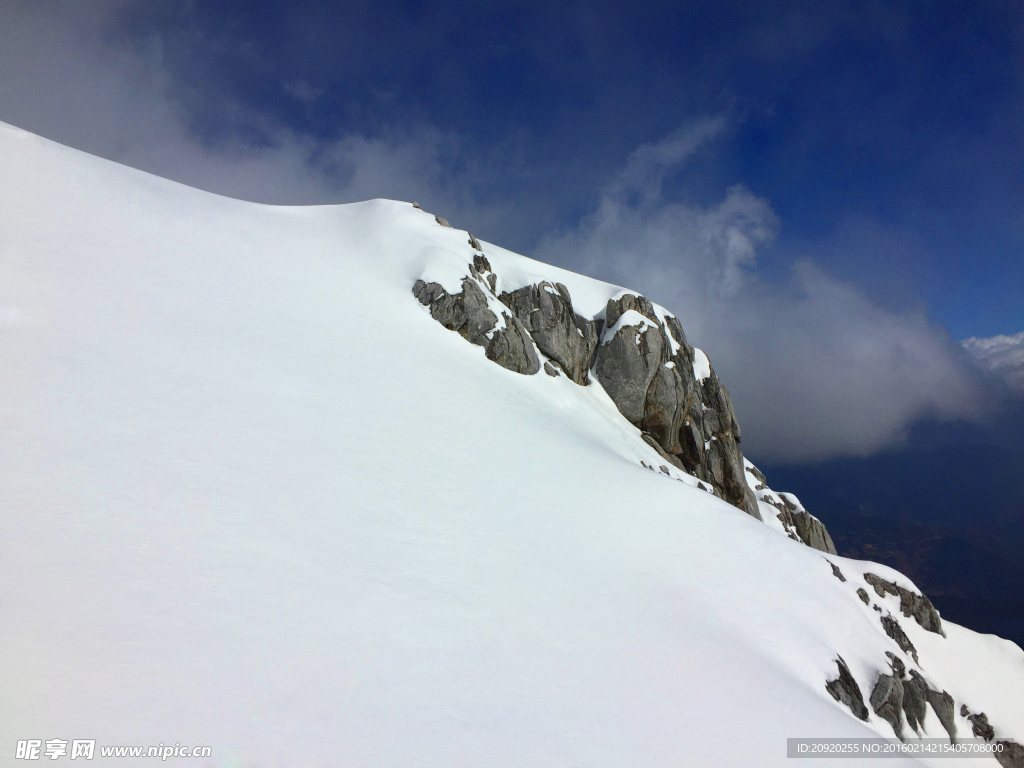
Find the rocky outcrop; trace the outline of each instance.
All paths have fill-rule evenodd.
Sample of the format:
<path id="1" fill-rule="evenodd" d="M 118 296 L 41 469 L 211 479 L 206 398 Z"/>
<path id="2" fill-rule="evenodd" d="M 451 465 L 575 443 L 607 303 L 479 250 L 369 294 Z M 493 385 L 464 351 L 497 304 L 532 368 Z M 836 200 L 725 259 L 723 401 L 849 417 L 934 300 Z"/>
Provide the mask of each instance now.
<path id="1" fill-rule="evenodd" d="M 1011 741 L 999 740 L 995 743 L 999 750 L 995 754 L 996 759 L 1003 768 L 1024 768 L 1024 746 L 1016 742 Z"/>
<path id="2" fill-rule="evenodd" d="M 865 572 L 864 577 L 865 581 L 873 587 L 879 597 L 884 597 L 888 594 L 897 595 L 900 600 L 900 611 L 907 617 L 913 617 L 923 629 L 943 635 L 940 615 L 931 602 L 926 596 L 915 593 L 896 584 L 885 580 L 875 574 Z"/>
<path id="3" fill-rule="evenodd" d="M 908 726 L 916 732 L 920 733 L 927 712 L 928 700 L 928 686 L 918 673 L 913 669 L 910 679 L 903 680 L 904 695 L 903 700 L 903 708 Z"/>
<path id="4" fill-rule="evenodd" d="M 944 690 L 940 692 L 929 687 L 927 691 L 927 700 L 935 712 L 941 724 L 948 734 L 950 738 L 951 743 L 955 743 L 956 735 L 957 731 L 954 716 L 954 701 L 951 695 Z"/>
<path id="5" fill-rule="evenodd" d="M 867 606 L 870 602 L 870 598 L 867 592 L 862 588 L 858 588 L 856 593 L 863 603 Z"/>
<path id="6" fill-rule="evenodd" d="M 966 705 L 962 705 L 960 709 L 960 715 L 971 722 L 973 735 L 988 742 L 995 740 L 993 755 L 1003 768 L 1024 768 L 1024 747 L 1015 741 L 1003 739 L 995 739 L 995 728 L 990 724 L 986 713 L 971 713 Z"/>
<path id="7" fill-rule="evenodd" d="M 596 354 L 594 373 L 621 413 L 653 440 L 672 463 L 711 485 L 720 497 L 761 520 L 756 499 L 745 478 L 743 456 L 738 446 L 741 434 L 729 395 L 703 353 L 690 346 L 677 319 L 657 312 L 645 297 L 627 293 L 607 303 L 605 314 L 606 328 Z"/>
<path id="8" fill-rule="evenodd" d="M 834 544 L 824 524 L 818 519 L 803 509 L 798 509 L 794 506 L 790 508 L 791 517 L 795 529 L 801 541 L 808 546 L 833 555 L 838 554 Z M 778 494 L 787 502 L 787 494 Z"/>
<path id="9" fill-rule="evenodd" d="M 993 741 L 995 734 L 993 726 L 989 722 L 986 713 L 971 713 L 966 705 L 961 705 L 960 715 L 971 722 L 973 735 L 977 738 L 981 738 L 987 741 Z"/>
<path id="10" fill-rule="evenodd" d="M 571 380 L 580 385 L 585 385 L 596 353 L 602 321 L 589 321 L 574 311 L 568 289 L 563 284 L 543 282 L 500 295 L 500 300 L 512 310 L 517 318 L 531 334 L 541 352 L 556 362 Z"/>
<path id="11" fill-rule="evenodd" d="M 902 730 L 902 718 L 904 691 L 902 681 L 895 675 L 880 674 L 878 679 L 872 691 L 870 702 L 873 712 L 889 722 L 898 738 L 903 739 Z"/>
<path id="12" fill-rule="evenodd" d="M 847 706 L 856 717 L 866 721 L 868 717 L 868 711 L 866 707 L 859 687 L 842 657 L 835 659 L 839 670 L 839 675 L 836 679 L 826 682 L 826 689 L 835 700 Z"/>
<path id="13" fill-rule="evenodd" d="M 450 293 L 437 282 L 416 281 L 413 292 L 439 323 L 485 349 L 487 357 L 508 369 L 529 375 L 544 370 L 549 376 L 564 374 L 578 385 L 587 385 L 591 370 L 623 416 L 636 427 L 667 464 L 694 476 L 719 497 L 761 520 L 758 502 L 747 479 L 740 443 L 741 432 L 729 394 L 703 352 L 690 346 L 677 319 L 656 307 L 644 297 L 629 292 L 607 302 L 604 318 L 586 318 L 574 309 L 569 289 L 559 283 L 542 282 L 497 294 L 498 281 L 478 239 L 467 233 L 472 259 L 459 293 Z M 787 534 L 826 553 L 837 553 L 824 524 L 784 496 L 767 500 L 779 508 Z M 435 217 L 441 226 L 450 226 L 441 217 Z M 759 487 L 767 487 L 761 474 Z"/>
<path id="14" fill-rule="evenodd" d="M 419 280 L 414 284 L 413 293 L 422 304 L 429 307 L 432 317 L 448 329 L 457 332 L 472 343 L 484 347 L 487 358 L 510 370 L 520 373 L 531 374 L 540 371 L 540 363 L 530 335 L 515 318 L 508 313 L 502 313 L 501 318 L 494 312 L 478 276 L 464 277 L 461 293 L 450 294 L 438 283 Z"/>
<path id="15" fill-rule="evenodd" d="M 880 620 L 884 630 L 889 637 L 896 642 L 900 649 L 912 656 L 915 662 L 919 664 L 916 648 L 902 629 L 897 620 L 890 615 L 882 615 Z"/>
<path id="16" fill-rule="evenodd" d="M 902 740 L 904 720 L 918 734 L 922 734 L 928 705 L 932 707 L 940 723 L 946 731 L 952 744 L 956 742 L 956 727 L 954 719 L 954 701 L 948 692 L 933 689 L 918 670 L 910 669 L 908 679 L 906 665 L 900 657 L 891 652 L 886 652 L 892 674 L 879 673 L 869 699 L 872 711 L 891 725 L 896 735 Z M 826 688 L 833 698 L 849 707 L 855 716 L 863 720 L 868 718 L 868 710 L 863 701 L 859 686 L 841 656 L 836 659 L 839 670 L 838 678 L 826 682 Z M 965 706 L 961 711 L 961 716 L 977 717 L 979 723 L 988 724 L 984 716 L 970 716 Z"/>

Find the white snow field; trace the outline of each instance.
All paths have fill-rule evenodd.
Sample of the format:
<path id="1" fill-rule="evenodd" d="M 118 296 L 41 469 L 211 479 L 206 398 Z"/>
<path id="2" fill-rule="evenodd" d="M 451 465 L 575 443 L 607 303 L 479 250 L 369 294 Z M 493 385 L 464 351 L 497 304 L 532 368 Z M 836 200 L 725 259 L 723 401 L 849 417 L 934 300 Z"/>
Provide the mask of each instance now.
<path id="1" fill-rule="evenodd" d="M 96 740 L 94 765 L 496 767 L 787 766 L 786 737 L 893 737 L 893 728 L 874 713 L 863 723 L 824 689 L 842 655 L 867 698 L 889 650 L 913 666 L 855 594 L 860 586 L 897 618 L 918 649 L 924 676 L 975 712 L 985 711 L 999 738 L 1024 738 L 1024 653 L 1010 642 L 945 623 L 947 638 L 923 630 L 863 583 L 865 570 L 914 588 L 891 569 L 814 551 L 692 485 L 641 467 L 662 462 L 596 383 L 581 388 L 564 377 L 518 375 L 488 361 L 483 350 L 440 326 L 410 293 L 416 278 L 457 280 L 473 255 L 466 235 L 405 202 L 379 200 L 343 206 L 271 207 L 214 196 L 85 154 L 0 123 L 0 765 L 35 765 L 14 757 L 18 740 Z M 505 287 L 547 279 L 566 283 L 579 310 L 595 314 L 620 289 L 483 244 Z M 211 758 L 102 758 L 100 745 L 210 745 Z M 928 765 L 998 765 L 991 759 L 931 760 Z M 926 735 L 946 736 L 930 708 Z M 957 715 L 959 736 L 970 736 L 970 723 Z"/>

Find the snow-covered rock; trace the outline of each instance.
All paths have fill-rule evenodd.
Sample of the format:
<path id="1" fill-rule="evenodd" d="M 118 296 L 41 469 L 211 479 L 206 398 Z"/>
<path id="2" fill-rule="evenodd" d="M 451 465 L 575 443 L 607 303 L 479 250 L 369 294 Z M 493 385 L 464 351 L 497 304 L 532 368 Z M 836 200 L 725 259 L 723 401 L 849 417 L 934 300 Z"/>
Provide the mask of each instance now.
<path id="1" fill-rule="evenodd" d="M 942 621 L 937 633 L 913 583 L 891 568 L 835 556 L 793 513 L 806 512 L 792 495 L 776 493 L 742 456 L 738 472 L 764 522 L 738 509 L 737 468 L 717 444 L 741 437 L 725 390 L 667 313 L 628 291 L 516 255 L 396 200 L 298 209 L 255 205 L 205 194 L 0 125 L 0 497 L 4 523 L 0 557 L 0 750 L 24 739 L 96 739 L 96 766 L 123 764 L 98 754 L 103 745 L 176 743 L 212 746 L 210 765 L 399 766 L 787 766 L 786 737 L 963 737 L 987 723 L 996 742 L 1024 735 L 1024 653 L 1012 643 Z M 600 319 L 603 340 L 658 346 L 658 388 L 628 419 L 595 373 L 583 387 L 568 372 L 579 355 L 551 361 L 530 332 L 568 333 Z M 531 293 L 529 304 L 551 319 L 528 327 L 500 297 L 529 286 L 548 291 L 552 305 Z M 671 429 L 690 416 L 695 454 L 675 453 Z M 681 410 L 663 371 L 676 371 L 695 398 Z M 886 675 L 904 690 L 900 708 L 878 686 Z M 907 651 L 888 634 L 882 620 L 907 636 Z M 535 375 L 532 355 L 560 375 Z"/>

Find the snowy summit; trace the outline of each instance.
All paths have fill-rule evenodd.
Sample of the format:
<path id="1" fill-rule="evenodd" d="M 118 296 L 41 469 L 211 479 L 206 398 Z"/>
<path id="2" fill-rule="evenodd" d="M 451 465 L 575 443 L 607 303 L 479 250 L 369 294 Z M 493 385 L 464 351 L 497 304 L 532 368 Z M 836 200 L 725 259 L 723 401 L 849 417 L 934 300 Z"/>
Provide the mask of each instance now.
<path id="1" fill-rule="evenodd" d="M 95 765 L 124 765 L 99 753 L 102 745 L 209 744 L 212 758 L 168 759 L 164 766 L 787 766 L 787 737 L 973 740 L 1003 744 L 1002 765 L 1024 765 L 1024 654 L 1015 644 L 946 622 L 910 580 L 886 566 L 839 557 L 823 524 L 743 457 L 741 423 L 708 350 L 694 349 L 673 314 L 636 293 L 529 259 L 480 240 L 411 203 L 383 200 L 341 206 L 273 207 L 218 197 L 102 160 L 0 124 L 0 499 L 5 521 L 0 568 L 2 676 L 0 739 L 8 759 L 24 739 L 96 740 Z M 958 759 L 904 758 L 886 764 L 958 766 Z"/>

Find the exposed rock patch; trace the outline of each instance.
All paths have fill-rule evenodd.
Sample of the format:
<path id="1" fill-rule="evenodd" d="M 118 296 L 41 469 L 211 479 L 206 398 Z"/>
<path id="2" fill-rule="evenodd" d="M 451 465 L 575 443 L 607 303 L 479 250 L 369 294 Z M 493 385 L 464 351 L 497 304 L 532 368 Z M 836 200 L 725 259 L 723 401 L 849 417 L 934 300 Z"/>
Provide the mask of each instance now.
<path id="1" fill-rule="evenodd" d="M 585 385 L 596 353 L 602 321 L 589 321 L 574 311 L 568 289 L 563 284 L 543 282 L 537 285 L 526 286 L 510 293 L 502 293 L 498 298 L 511 309 L 522 324 L 528 329 L 541 352 L 558 363 L 567 376 L 577 384 Z"/>
<path id="2" fill-rule="evenodd" d="M 787 494 L 779 494 L 790 508 L 791 518 L 799 539 L 808 546 L 833 555 L 838 554 L 834 544 L 824 524 L 818 519 L 805 510 L 796 508 L 787 498 Z"/>
<path id="3" fill-rule="evenodd" d="M 835 700 L 847 706 L 856 717 L 866 721 L 868 717 L 868 710 L 864 703 L 860 688 L 850 672 L 848 667 L 841 656 L 835 659 L 839 670 L 839 675 L 836 679 L 826 682 L 826 688 Z"/>
<path id="4" fill-rule="evenodd" d="M 746 466 L 740 447 L 741 432 L 730 397 L 704 353 L 689 345 L 679 321 L 638 294 L 626 293 L 607 302 L 603 318 L 588 318 L 575 311 L 568 288 L 560 283 L 541 282 L 498 294 L 498 279 L 476 238 L 467 233 L 469 245 L 475 250 L 460 292 L 452 294 L 437 282 L 417 281 L 412 292 L 430 311 L 433 319 L 485 349 L 487 357 L 508 369 L 531 375 L 542 369 L 551 377 L 563 373 L 578 385 L 587 385 L 591 370 L 624 417 L 635 425 L 667 464 L 692 475 L 717 496 L 761 520 L 761 515 L 747 472 L 757 480 L 759 488 L 768 488 L 763 473 Z M 823 523 L 783 495 L 784 501 L 765 499 L 777 508 L 785 531 L 793 538 L 826 553 L 837 554 Z M 450 226 L 442 217 L 434 217 L 441 226 Z"/>
<path id="5" fill-rule="evenodd" d="M 606 329 L 597 350 L 594 373 L 622 414 L 656 442 L 663 454 L 675 457 L 672 463 L 711 485 L 724 500 L 760 519 L 757 501 L 745 477 L 743 457 L 738 445 L 741 435 L 729 394 L 709 364 L 706 372 L 695 368 L 697 353 L 689 344 L 677 319 L 669 315 L 660 315 L 645 297 L 627 293 L 607 303 L 605 314 Z"/>
<path id="6" fill-rule="evenodd" d="M 981 738 L 987 741 L 993 741 L 995 734 L 993 726 L 989 722 L 986 713 L 971 713 L 965 705 L 961 706 L 961 715 L 971 722 L 973 735 L 978 738 Z"/>
<path id="7" fill-rule="evenodd" d="M 867 606 L 870 602 L 870 598 L 867 592 L 862 588 L 858 588 L 856 593 L 863 603 Z"/>
<path id="8" fill-rule="evenodd" d="M 920 733 L 927 712 L 928 700 L 928 686 L 916 671 L 912 671 L 910 679 L 903 681 L 904 694 L 903 699 L 903 708 L 908 726 L 916 732 Z"/>
<path id="9" fill-rule="evenodd" d="M 940 615 L 931 602 L 926 596 L 915 593 L 892 582 L 887 581 L 872 573 L 865 573 L 864 578 L 874 589 L 879 596 L 884 598 L 887 593 L 900 597 L 900 609 L 904 616 L 913 617 L 923 629 L 943 635 Z"/>
<path id="10" fill-rule="evenodd" d="M 1024 768 L 1024 746 L 1016 742 L 1010 741 L 1000 740 L 995 743 L 1003 749 L 995 754 L 996 759 L 1003 768 Z"/>
<path id="11" fill-rule="evenodd" d="M 904 652 L 909 654 L 913 657 L 915 662 L 919 664 L 916 648 L 902 629 L 897 620 L 891 616 L 884 615 L 879 618 L 886 633 Z"/>
<path id="12" fill-rule="evenodd" d="M 902 716 L 904 692 L 902 681 L 894 675 L 881 674 L 878 679 L 872 691 L 870 702 L 873 711 L 885 720 L 890 723 L 897 737 L 903 740 L 902 727 Z"/>
<path id="13" fill-rule="evenodd" d="M 449 330 L 456 331 L 471 343 L 484 347 L 487 358 L 512 371 L 525 374 L 534 374 L 540 370 L 540 363 L 531 338 L 528 333 L 516 319 L 507 313 L 502 313 L 500 328 L 498 316 L 490 309 L 487 297 L 477 280 L 467 277 L 462 282 L 463 290 L 457 294 L 449 294 L 438 282 L 426 283 L 419 279 L 414 286 L 413 293 L 420 302 L 430 308 L 431 316 Z"/>
<path id="14" fill-rule="evenodd" d="M 955 743 L 956 735 L 957 731 L 954 716 L 954 701 L 951 695 L 944 690 L 940 692 L 929 687 L 927 689 L 927 700 L 935 712 L 941 724 L 948 734 L 950 738 L 951 743 Z M 912 675 L 917 675 L 918 673 L 912 671 Z"/>

